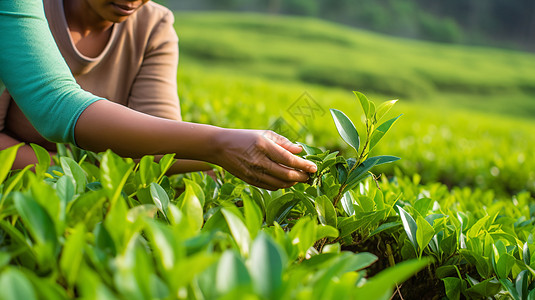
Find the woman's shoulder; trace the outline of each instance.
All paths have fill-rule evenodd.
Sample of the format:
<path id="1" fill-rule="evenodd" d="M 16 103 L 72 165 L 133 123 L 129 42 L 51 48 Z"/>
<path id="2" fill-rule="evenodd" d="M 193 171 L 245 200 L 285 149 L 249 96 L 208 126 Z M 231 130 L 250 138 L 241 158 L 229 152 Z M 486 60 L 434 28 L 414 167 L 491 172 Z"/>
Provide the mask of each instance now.
<path id="1" fill-rule="evenodd" d="M 155 24 L 162 23 L 160 22 L 173 24 L 174 20 L 173 13 L 167 8 L 159 4 L 150 1 L 144 5 L 136 12 L 135 17 L 136 21 L 144 23 L 147 25 L 145 22 L 149 22 Z"/>
<path id="2" fill-rule="evenodd" d="M 176 42 L 178 39 L 173 25 L 174 21 L 173 13 L 167 8 L 161 5 L 152 2 L 148 2 L 140 8 L 135 14 L 131 16 L 124 22 L 120 24 L 118 36 L 123 39 L 134 39 L 133 43 L 140 45 L 145 45 L 149 47 L 157 47 L 161 44 L 171 41 Z"/>

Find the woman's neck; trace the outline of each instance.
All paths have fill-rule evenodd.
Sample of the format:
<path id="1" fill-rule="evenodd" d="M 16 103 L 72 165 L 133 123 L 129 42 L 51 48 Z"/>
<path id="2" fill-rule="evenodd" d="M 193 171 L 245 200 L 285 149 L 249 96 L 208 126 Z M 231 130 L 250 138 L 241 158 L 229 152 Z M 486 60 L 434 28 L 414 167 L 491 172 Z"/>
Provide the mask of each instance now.
<path id="1" fill-rule="evenodd" d="M 79 52 L 88 57 L 97 57 L 104 49 L 111 35 L 112 29 L 114 23 L 104 19 L 97 14 L 85 0 L 64 0 L 64 12 L 68 26 L 68 30 L 70 34 L 74 44 Z"/>

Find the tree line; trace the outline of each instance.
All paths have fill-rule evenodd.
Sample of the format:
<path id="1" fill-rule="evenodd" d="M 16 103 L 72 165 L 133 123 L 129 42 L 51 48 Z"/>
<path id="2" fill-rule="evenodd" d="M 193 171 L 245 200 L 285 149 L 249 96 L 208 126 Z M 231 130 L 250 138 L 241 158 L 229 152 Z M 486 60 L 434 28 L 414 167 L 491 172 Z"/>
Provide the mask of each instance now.
<path id="1" fill-rule="evenodd" d="M 160 2 L 175 10 L 219 10 L 263 12 L 274 14 L 286 14 L 316 17 L 356 27 L 399 36 L 442 42 L 497 46 L 535 51 L 535 0 L 450 0 L 446 1 L 438 0 L 179 0 L 160 0 Z"/>

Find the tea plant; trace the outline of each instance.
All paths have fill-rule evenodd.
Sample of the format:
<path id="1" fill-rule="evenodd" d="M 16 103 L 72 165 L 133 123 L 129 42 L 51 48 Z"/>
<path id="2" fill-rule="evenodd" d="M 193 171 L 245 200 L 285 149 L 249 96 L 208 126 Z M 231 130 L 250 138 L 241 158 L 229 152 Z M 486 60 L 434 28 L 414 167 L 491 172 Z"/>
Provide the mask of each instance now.
<path id="1" fill-rule="evenodd" d="M 341 238 L 332 202 L 366 176 L 372 166 L 390 159 L 367 158 L 371 143 L 366 142 L 357 158 L 347 160 L 324 153 L 307 154 L 308 159 L 318 156 L 319 171 L 312 186 L 300 185 L 292 189 L 271 192 L 255 188 L 223 172 L 217 182 L 209 176 L 199 173 L 169 178 L 164 174 L 174 162 L 173 155 L 166 155 L 157 163 L 148 155 L 136 164 L 130 159 L 121 158 L 109 151 L 99 154 L 61 147 L 53 167 L 47 152 L 39 146 L 32 145 L 39 161 L 33 173 L 29 168 L 9 173 L 18 146 L 0 152 L 0 291 L 0 299 L 70 299 L 77 298 L 100 299 L 287 299 L 320 299 L 341 297 L 345 299 L 389 299 L 395 286 L 428 264 L 428 260 L 412 260 L 401 263 L 371 277 L 367 271 L 379 258 L 372 253 L 343 251 L 338 243 L 319 246 L 324 241 Z M 375 133 L 387 132 L 381 125 L 373 129 L 379 118 L 376 112 L 370 119 L 368 138 L 372 142 Z M 341 129 L 342 136 L 357 133 L 346 130 L 349 120 L 334 112 L 336 122 L 345 122 Z M 344 170 L 348 178 L 334 183 L 331 178 Z M 304 207 L 308 215 L 295 215 L 296 207 Z M 310 151 L 317 148 L 303 146 Z"/>
<path id="2" fill-rule="evenodd" d="M 453 188 L 437 183 L 422 185 L 418 176 L 409 178 L 399 173 L 393 178 L 371 174 L 374 166 L 398 160 L 393 156 L 370 156 L 370 152 L 399 118 L 386 117 L 395 100 L 376 106 L 362 94 L 355 93 L 364 116 L 361 133 L 343 112 L 331 109 L 335 127 L 354 152 L 350 158 L 303 144 L 303 156 L 319 165 L 309 183 L 300 183 L 291 188 L 272 192 L 256 188 L 218 169 L 218 179 L 199 173 L 169 177 L 164 174 L 174 160 L 172 155 L 167 155 L 157 163 L 149 155 L 137 163 L 108 152 L 97 154 L 61 147 L 52 167 L 47 151 L 33 144 L 39 162 L 33 172 L 27 169 L 9 172 L 17 146 L 0 152 L 0 299 L 72 299 L 76 298 L 143 299 L 149 298 L 164 299 L 390 299 L 393 292 L 406 299 L 439 297 L 477 299 L 493 297 L 497 299 L 533 299 L 535 295 L 533 233 L 535 229 L 535 202 L 527 192 L 501 201 L 490 191 Z"/>

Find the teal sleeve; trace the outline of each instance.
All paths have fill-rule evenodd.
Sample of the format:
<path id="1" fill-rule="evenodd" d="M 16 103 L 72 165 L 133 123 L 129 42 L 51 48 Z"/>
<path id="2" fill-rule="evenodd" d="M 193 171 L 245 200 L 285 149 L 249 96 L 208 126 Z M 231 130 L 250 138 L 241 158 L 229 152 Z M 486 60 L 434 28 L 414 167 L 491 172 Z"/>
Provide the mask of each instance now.
<path id="1" fill-rule="evenodd" d="M 40 134 L 50 141 L 75 143 L 74 134 L 74 128 L 80 115 L 91 103 L 103 99 L 81 89 L 74 79 L 68 67 L 60 53 L 51 34 L 44 13 L 42 0 L 0 0 L 0 31 L 2 35 L 2 42 L 0 54 L 0 79 L 11 94 L 16 103 Z"/>

